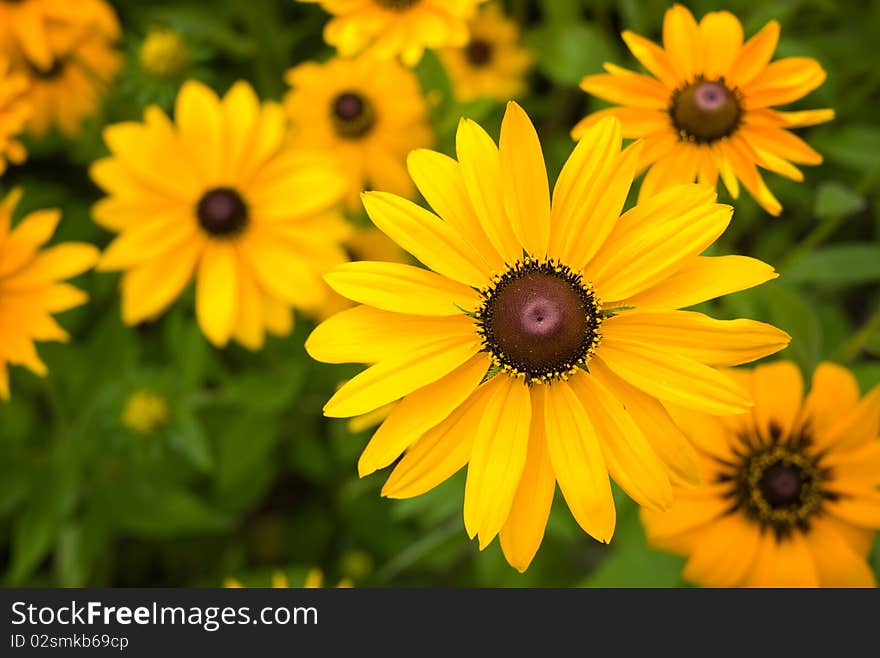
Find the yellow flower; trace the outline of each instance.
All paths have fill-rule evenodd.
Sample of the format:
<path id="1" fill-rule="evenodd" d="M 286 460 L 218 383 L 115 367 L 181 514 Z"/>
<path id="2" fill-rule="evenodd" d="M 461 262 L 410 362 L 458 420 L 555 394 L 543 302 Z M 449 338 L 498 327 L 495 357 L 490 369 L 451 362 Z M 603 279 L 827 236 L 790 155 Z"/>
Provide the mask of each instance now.
<path id="1" fill-rule="evenodd" d="M 823 157 L 787 129 L 812 125 L 833 119 L 834 113 L 830 109 L 784 112 L 770 108 L 794 102 L 821 85 L 827 74 L 813 58 L 793 57 L 771 62 L 781 27 L 773 20 L 744 44 L 742 25 L 729 11 L 707 13 L 698 25 L 689 10 L 677 4 L 666 12 L 663 28 L 664 48 L 630 31 L 622 35 L 633 54 L 654 77 L 629 71 L 612 64 L 605 64 L 607 73 L 587 76 L 580 85 L 587 92 L 618 105 L 592 114 L 575 127 L 572 134 L 577 140 L 587 128 L 608 115 L 620 119 L 625 137 L 644 138 L 645 143 L 638 170 L 650 168 L 642 184 L 640 198 L 645 198 L 674 184 L 698 180 L 715 188 L 719 175 L 733 198 L 739 197 L 739 181 L 768 213 L 778 216 L 782 207 L 767 187 L 757 166 L 797 181 L 803 180 L 803 174 L 791 163 L 817 165 Z"/>
<path id="2" fill-rule="evenodd" d="M 10 72 L 7 60 L 0 56 L 0 175 L 4 174 L 8 161 L 18 165 L 26 160 L 26 152 L 24 147 L 16 138 L 23 130 L 30 114 L 30 107 L 24 99 L 24 95 L 28 84 L 27 79 L 24 75 Z"/>
<path id="3" fill-rule="evenodd" d="M 520 32 L 516 23 L 505 17 L 498 5 L 493 4 L 486 7 L 469 24 L 470 38 L 467 44 L 461 47 L 442 49 L 440 55 L 453 84 L 454 93 L 462 102 L 481 98 L 491 98 L 503 101 L 522 95 L 526 89 L 525 77 L 532 63 L 532 56 L 520 43 Z"/>
<path id="4" fill-rule="evenodd" d="M 874 587 L 876 579 L 866 561 L 876 529 L 880 529 L 880 385 L 859 401 L 859 386 L 846 368 L 822 362 L 814 373 L 811 392 L 802 403 L 803 381 L 797 366 L 788 362 L 780 362 L 733 374 L 754 396 L 755 406 L 751 413 L 720 419 L 682 410 L 672 412 L 699 451 L 701 486 L 681 493 L 668 512 L 642 511 L 648 537 L 657 546 L 689 557 L 683 575 L 691 582 L 709 586 L 741 586 Z"/>
<path id="5" fill-rule="evenodd" d="M 337 58 L 325 64 L 309 62 L 289 70 L 285 79 L 292 87 L 285 100 L 285 107 L 293 125 L 298 146 L 336 154 L 342 163 L 349 179 L 347 201 L 350 208 L 357 208 L 361 190 L 371 188 L 412 197 L 416 191 L 406 172 L 405 162 L 408 151 L 433 145 L 433 135 L 428 120 L 428 110 L 415 75 L 394 61 L 379 62 L 363 58 L 352 60 Z"/>
<path id="6" fill-rule="evenodd" d="M 11 217 L 22 194 L 15 190 L 0 203 L 0 399 L 9 399 L 8 364 L 23 366 L 43 377 L 48 371 L 35 350 L 34 341 L 67 341 L 69 336 L 51 316 L 84 304 L 88 295 L 63 281 L 91 268 L 97 260 L 98 251 L 90 245 L 79 243 L 67 243 L 40 250 L 53 234 L 61 218 L 60 210 L 40 210 L 27 215 L 15 228 L 11 228 Z"/>
<path id="7" fill-rule="evenodd" d="M 120 26 L 113 10 L 104 0 L 78 0 L 74 2 L 67 0 L 14 0 L 0 2 L 0 52 L 16 60 L 25 60 L 39 70 L 46 71 L 51 70 L 58 54 L 70 51 L 75 43 L 84 37 L 111 42 L 116 41 L 120 35 Z"/>
<path id="8" fill-rule="evenodd" d="M 283 110 L 277 103 L 261 103 L 248 83 L 236 83 L 221 101 L 205 84 L 187 81 L 177 97 L 174 122 L 156 105 L 146 109 L 143 123 L 127 122 L 105 128 L 104 136 L 112 156 L 92 164 L 91 178 L 110 195 L 93 206 L 96 222 L 120 235 L 106 249 L 98 266 L 102 270 L 122 270 L 122 316 L 129 325 L 156 318 L 196 279 L 196 316 L 205 335 L 215 346 L 225 346 L 232 338 L 250 349 L 260 349 L 267 333 L 289 335 L 293 321 L 291 306 L 314 308 L 324 302 L 325 288 L 319 276 L 331 265 L 347 260 L 339 244 L 340 231 L 347 231 L 343 220 L 332 213 L 344 192 L 344 180 L 330 163 L 317 155 L 291 150 Z"/>
<path id="9" fill-rule="evenodd" d="M 425 49 L 464 45 L 468 38 L 467 21 L 472 17 L 477 7 L 487 0 L 297 0 L 301 2 L 318 3 L 334 17 L 325 27 L 324 38 L 327 43 L 336 47 L 342 57 L 350 57 L 362 53 L 381 59 L 389 59 L 399 54 L 406 65 L 413 66 L 419 62 Z"/>
<path id="10" fill-rule="evenodd" d="M 307 573 L 302 588 L 308 589 L 319 588 L 323 588 L 323 580 L 324 576 L 322 570 L 318 568 L 312 568 Z M 290 586 L 287 575 L 281 571 L 277 571 L 272 574 L 271 588 L 289 588 Z M 233 578 L 228 578 L 224 583 L 224 588 L 244 588 L 241 582 Z M 354 587 L 349 579 L 343 579 L 338 583 L 337 588 L 349 588 Z"/>
<path id="11" fill-rule="evenodd" d="M 159 78 L 171 78 L 180 73 L 187 65 L 189 58 L 189 50 L 182 36 L 176 31 L 165 28 L 152 28 L 146 36 L 139 52 L 139 57 L 142 68 L 149 74 Z"/>
<path id="12" fill-rule="evenodd" d="M 168 422 L 170 415 L 169 405 L 163 396 L 150 391 L 144 390 L 136 392 L 129 396 L 125 403 L 122 414 L 122 422 L 125 427 L 137 433 L 147 436 L 153 435 Z"/>
<path id="13" fill-rule="evenodd" d="M 32 108 L 32 115 L 28 125 L 28 133 L 39 138 L 44 136 L 55 124 L 66 137 L 73 138 L 79 135 L 83 121 L 96 113 L 108 88 L 122 64 L 122 56 L 113 46 L 99 35 L 95 33 L 76 42 L 69 50 L 59 51 L 51 66 L 47 69 L 42 69 L 30 64 L 25 65 L 30 81 L 26 97 Z"/>
<path id="14" fill-rule="evenodd" d="M 366 193 L 363 200 L 372 222 L 431 270 L 395 263 L 355 262 L 341 266 L 325 277 L 334 290 L 362 304 L 319 324 L 305 346 L 318 361 L 366 363 L 371 366 L 341 387 L 323 409 L 328 417 L 354 417 L 400 399 L 365 449 L 358 466 L 362 476 L 392 464 L 406 450 L 382 491 L 387 497 L 404 498 L 424 493 L 468 464 L 464 509 L 466 531 L 484 547 L 498 534 L 509 563 L 524 571 L 540 545 L 557 481 L 572 512 L 585 531 L 604 542 L 612 537 L 616 516 L 607 472 L 638 502 L 663 509 L 672 502 L 671 482 L 696 480 L 697 466 L 694 450 L 674 426 L 660 401 L 670 401 L 715 414 L 742 413 L 751 403 L 746 390 L 714 368 L 748 362 L 784 348 L 790 337 L 772 326 L 746 320 L 718 321 L 680 308 L 762 283 L 777 275 L 769 265 L 743 256 L 703 257 L 698 255 L 719 237 L 731 220 L 732 208 L 714 203 L 714 191 L 694 184 L 673 187 L 620 216 L 635 172 L 640 143 L 621 151 L 620 123 L 611 117 L 588 130 L 564 166 L 551 197 L 538 135 L 522 108 L 510 102 L 501 127 L 500 149 L 475 122 L 463 120 L 457 134 L 457 160 L 424 149 L 410 154 L 409 171 L 436 215 L 390 193 Z"/>

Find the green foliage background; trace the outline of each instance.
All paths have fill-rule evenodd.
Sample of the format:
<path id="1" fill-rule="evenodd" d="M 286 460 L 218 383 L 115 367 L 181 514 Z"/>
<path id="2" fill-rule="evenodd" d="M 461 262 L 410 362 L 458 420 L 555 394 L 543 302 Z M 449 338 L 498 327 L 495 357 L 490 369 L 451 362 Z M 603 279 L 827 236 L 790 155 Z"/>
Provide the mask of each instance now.
<path id="1" fill-rule="evenodd" d="M 465 535 L 462 519 L 463 474 L 414 501 L 380 499 L 382 473 L 359 481 L 354 465 L 368 435 L 351 435 L 342 422 L 322 420 L 319 409 L 337 384 L 355 370 L 311 363 L 302 346 L 311 325 L 301 318 L 293 337 L 272 340 L 259 354 L 210 348 L 197 330 L 189 297 L 156 323 L 129 330 L 121 325 L 116 275 L 89 273 L 77 282 L 91 293 L 91 303 L 61 318 L 75 337 L 71 344 L 39 346 L 52 374 L 44 380 L 14 368 L 12 402 L 0 406 L 0 569 L 6 586 L 217 586 L 230 575 L 251 586 L 266 585 L 273 569 L 285 570 L 297 585 L 310 565 L 323 566 L 330 583 L 347 576 L 360 586 L 677 586 L 682 560 L 648 549 L 632 502 L 618 494 L 618 529 L 611 546 L 599 545 L 579 530 L 558 496 L 543 546 L 529 572 L 521 576 L 506 564 L 496 542 L 481 554 Z M 747 196 L 737 201 L 733 226 L 714 249 L 716 253 L 746 253 L 773 263 L 783 274 L 779 281 L 706 306 L 715 317 L 750 317 L 778 324 L 795 338 L 783 356 L 795 360 L 807 375 L 822 358 L 852 366 L 864 390 L 880 381 L 880 126 L 877 121 L 880 75 L 872 49 L 880 40 L 880 2 L 819 0 L 687 2 L 698 16 L 712 9 L 729 8 L 743 20 L 748 36 L 773 17 L 784 25 L 778 55 L 816 56 L 829 73 L 827 82 L 799 107 L 835 107 L 835 122 L 806 131 L 808 140 L 827 157 L 824 165 L 806 169 L 807 182 L 798 185 L 767 174 L 785 209 L 781 218 L 770 219 Z M 148 2 L 116 0 L 129 60 L 103 110 L 75 144 L 57 138 L 29 144 L 30 162 L 3 177 L 0 188 L 22 185 L 26 193 L 21 211 L 58 205 L 66 215 L 55 240 L 79 239 L 105 245 L 110 238 L 89 219 L 89 206 L 100 196 L 86 175 L 87 164 L 105 153 L 99 132 L 104 123 L 138 118 L 148 102 L 169 107 L 180 82 L 192 76 L 224 92 L 235 79 L 249 79 L 264 98 L 281 98 L 284 71 L 295 63 L 331 54 L 320 38 L 326 16 L 318 7 L 285 0 Z M 538 63 L 524 106 L 536 121 L 554 177 L 572 147 L 567 130 L 597 104 L 576 87 L 583 74 L 598 72 L 604 60 L 635 66 L 618 35 L 623 27 L 657 38 L 667 0 L 509 0 L 506 8 L 523 26 Z M 444 94 L 433 115 L 440 150 L 449 153 L 459 115 L 471 116 L 497 135 L 503 106 L 488 101 L 462 106 L 449 99 L 449 81 L 431 53 L 417 69 L 424 86 Z M 147 28 L 164 24 L 182 32 L 193 50 L 192 64 L 177 80 L 158 82 L 139 69 L 136 53 Z M 120 424 L 121 407 L 129 393 L 145 388 L 162 394 L 171 402 L 172 421 L 153 437 L 134 435 Z M 875 548 L 873 564 L 880 571 L 880 552 Z"/>

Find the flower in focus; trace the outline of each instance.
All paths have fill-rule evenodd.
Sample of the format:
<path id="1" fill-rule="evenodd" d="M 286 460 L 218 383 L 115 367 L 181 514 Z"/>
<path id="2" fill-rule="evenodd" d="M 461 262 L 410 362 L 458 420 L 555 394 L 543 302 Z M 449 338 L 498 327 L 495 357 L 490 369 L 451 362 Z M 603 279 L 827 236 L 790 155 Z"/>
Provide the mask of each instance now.
<path id="1" fill-rule="evenodd" d="M 21 164 L 26 158 L 26 152 L 24 146 L 16 139 L 23 131 L 30 114 L 30 108 L 24 97 L 28 82 L 24 75 L 10 72 L 7 61 L 0 55 L 0 176 L 6 171 L 7 161 L 16 164 Z"/>
<path id="2" fill-rule="evenodd" d="M 662 509 L 672 503 L 672 483 L 697 481 L 696 453 L 665 412 L 663 403 L 672 402 L 713 414 L 740 413 L 752 405 L 746 390 L 715 367 L 748 362 L 784 348 L 790 337 L 772 326 L 748 320 L 718 321 L 681 308 L 759 284 L 777 276 L 768 264 L 740 256 L 705 257 L 698 255 L 720 236 L 731 220 L 731 207 L 716 204 L 713 190 L 693 184 L 674 187 L 620 215 L 634 175 L 641 144 L 622 150 L 619 121 L 610 117 L 589 129 L 564 166 L 551 197 L 541 147 L 531 121 L 518 105 L 510 103 L 501 127 L 500 148 L 474 121 L 462 120 L 457 135 L 457 161 L 429 150 L 414 151 L 409 157 L 409 171 L 436 215 L 390 193 L 366 192 L 363 202 L 374 224 L 430 269 L 395 263 L 354 262 L 338 267 L 325 277 L 332 289 L 361 304 L 318 325 L 305 346 L 315 360 L 332 363 L 360 362 L 371 366 L 341 387 L 323 409 L 328 417 L 355 417 L 399 400 L 359 458 L 362 477 L 399 460 L 382 491 L 387 497 L 408 498 L 430 490 L 467 464 L 464 516 L 467 532 L 485 548 L 497 534 L 509 563 L 525 571 L 541 543 L 557 481 L 580 527 L 600 541 L 610 541 L 616 521 L 608 473 L 639 503 Z"/>
<path id="3" fill-rule="evenodd" d="M 771 107 L 793 103 L 821 85 L 827 74 L 812 57 L 788 57 L 771 63 L 781 27 L 773 20 L 744 44 L 741 22 L 727 11 L 707 13 L 698 25 L 688 8 L 677 4 L 666 12 L 663 27 L 663 47 L 627 30 L 622 35 L 630 50 L 653 77 L 606 64 L 606 73 L 587 76 L 580 85 L 587 92 L 618 105 L 589 115 L 574 128 L 573 135 L 577 140 L 589 127 L 609 115 L 620 119 L 625 137 L 644 138 L 645 144 L 638 165 L 639 170 L 649 169 L 642 184 L 641 199 L 677 184 L 696 180 L 715 187 L 720 176 L 732 197 L 739 197 L 739 181 L 768 213 L 778 216 L 782 207 L 767 187 L 757 166 L 800 182 L 804 176 L 794 164 L 816 165 L 822 162 L 821 155 L 788 130 L 832 120 L 834 113 L 831 109 L 784 112 Z"/>
<path id="4" fill-rule="evenodd" d="M 181 72 L 187 65 L 189 61 L 189 50 L 186 43 L 180 33 L 167 28 L 154 27 L 147 34 L 141 46 L 139 53 L 140 64 L 144 70 L 151 75 L 160 78 L 172 78 Z"/>
<path id="5" fill-rule="evenodd" d="M 359 193 L 365 189 L 376 189 L 410 197 L 415 196 L 415 188 L 406 171 L 406 156 L 411 150 L 433 145 L 433 134 L 428 121 L 428 110 L 415 75 L 392 60 L 379 62 L 363 58 L 352 60 L 337 58 L 325 64 L 307 62 L 288 71 L 286 78 L 292 89 L 285 98 L 285 107 L 293 126 L 297 147 L 337 154 L 349 178 L 347 200 L 349 208 L 359 207 Z"/>
<path id="6" fill-rule="evenodd" d="M 154 392 L 147 390 L 133 392 L 126 400 L 123 408 L 121 420 L 124 427 L 143 436 L 151 436 L 168 423 L 170 416 L 170 411 L 168 403 L 164 397 Z"/>
<path id="7" fill-rule="evenodd" d="M 98 269 L 122 272 L 122 317 L 129 326 L 158 317 L 175 301 L 194 278 L 196 282 L 196 316 L 204 334 L 216 346 L 225 346 L 232 338 L 253 351 L 262 347 L 266 332 L 281 336 L 290 334 L 293 322 L 292 307 L 315 308 L 322 304 L 326 293 L 320 274 L 332 265 L 347 260 L 339 242 L 347 227 L 335 213 L 346 183 L 331 162 L 318 155 L 291 150 L 285 115 L 278 103 L 261 104 L 250 85 L 239 81 L 222 99 L 200 82 L 187 82 L 178 95 L 173 122 L 158 106 L 147 107 L 143 122 L 126 122 L 105 128 L 104 136 L 112 156 L 92 164 L 91 177 L 109 195 L 93 207 L 96 222 L 119 235 L 103 254 Z"/>
<path id="8" fill-rule="evenodd" d="M 68 50 L 59 53 L 48 69 L 41 69 L 31 64 L 26 66 L 30 82 L 26 97 L 33 110 L 28 126 L 28 133 L 37 138 L 44 137 L 52 126 L 57 126 L 63 135 L 71 139 L 79 135 L 83 121 L 96 113 L 111 83 L 122 64 L 122 56 L 112 45 L 102 38 L 93 35 L 80 40 Z"/>
<path id="9" fill-rule="evenodd" d="M 494 3 L 479 12 L 469 25 L 470 39 L 464 46 L 440 50 L 440 55 L 452 81 L 455 94 L 462 102 L 483 98 L 491 98 L 503 101 L 522 95 L 526 88 L 525 77 L 532 63 L 531 53 L 521 45 L 519 28 L 515 22 L 505 17 L 500 7 Z"/>
<path id="10" fill-rule="evenodd" d="M 323 588 L 324 575 L 321 569 L 316 567 L 308 570 L 303 583 L 302 588 L 307 589 Z M 289 580 L 286 574 L 281 571 L 277 571 L 272 574 L 271 588 L 285 589 L 290 587 Z M 228 578 L 224 583 L 224 588 L 244 588 L 241 582 L 233 578 Z M 349 588 L 353 587 L 352 583 L 347 579 L 343 579 L 338 583 L 337 588 Z"/>
<path id="11" fill-rule="evenodd" d="M 119 39 L 121 32 L 117 18 L 111 6 L 104 0 L 79 0 L 75 3 L 68 0 L 0 0 L 0 52 L 16 61 L 23 60 L 38 70 L 45 71 L 51 70 L 59 53 L 70 52 L 81 38 L 93 39 L 111 43 Z"/>
<path id="12" fill-rule="evenodd" d="M 689 557 L 683 575 L 694 583 L 720 587 L 743 586 L 872 587 L 877 583 L 866 561 L 876 529 L 880 528 L 880 385 L 860 400 L 858 384 L 848 369 L 829 363 L 821 363 L 814 373 L 811 391 L 804 401 L 802 375 L 793 363 L 781 362 L 731 374 L 752 392 L 756 405 L 750 413 L 720 419 L 678 409 L 672 413 L 699 451 L 701 486 L 681 492 L 668 512 L 642 511 L 649 539 L 657 546 Z"/>
<path id="13" fill-rule="evenodd" d="M 48 371 L 35 350 L 34 341 L 68 341 L 69 335 L 53 319 L 52 315 L 83 305 L 88 295 L 64 281 L 91 268 L 97 260 L 98 252 L 93 246 L 80 243 L 67 243 L 41 249 L 52 236 L 61 218 L 60 210 L 39 210 L 26 215 L 15 227 L 11 229 L 12 215 L 21 196 L 20 192 L 14 191 L 0 203 L 0 399 L 8 399 L 10 393 L 7 365 L 20 365 L 43 377 Z"/>
<path id="14" fill-rule="evenodd" d="M 389 59 L 399 54 L 406 66 L 413 66 L 419 62 L 425 49 L 464 45 L 468 38 L 467 23 L 483 0 L 297 0 L 301 2 L 317 2 L 334 17 L 325 27 L 324 38 L 327 43 L 336 47 L 341 56 L 349 57 L 362 53 L 381 59 Z"/>

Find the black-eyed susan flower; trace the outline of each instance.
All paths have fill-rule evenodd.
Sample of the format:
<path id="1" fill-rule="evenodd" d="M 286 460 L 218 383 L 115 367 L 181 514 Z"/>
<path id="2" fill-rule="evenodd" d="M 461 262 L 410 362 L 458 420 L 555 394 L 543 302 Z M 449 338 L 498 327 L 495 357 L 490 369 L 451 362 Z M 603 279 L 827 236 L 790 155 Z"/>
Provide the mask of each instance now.
<path id="1" fill-rule="evenodd" d="M 714 190 L 693 184 L 674 187 L 620 215 L 635 173 L 640 143 L 621 151 L 620 123 L 611 117 L 590 128 L 567 161 L 551 195 L 538 136 L 523 109 L 511 102 L 501 126 L 500 149 L 476 123 L 463 120 L 457 134 L 457 160 L 424 149 L 411 154 L 408 167 L 421 193 L 437 214 L 388 193 L 366 192 L 363 202 L 374 224 L 430 269 L 392 263 L 350 262 L 326 275 L 331 288 L 361 304 L 322 323 L 307 340 L 307 351 L 319 361 L 365 363 L 371 366 L 341 387 L 323 409 L 328 417 L 354 417 L 399 400 L 359 458 L 359 473 L 364 476 L 398 461 L 382 493 L 400 499 L 420 495 L 468 465 L 464 507 L 465 528 L 485 548 L 498 533 L 508 562 L 523 571 L 540 545 L 557 481 L 574 516 L 585 531 L 601 541 L 610 541 L 616 521 L 608 473 L 638 502 L 661 509 L 672 503 L 672 482 L 696 480 L 698 466 L 693 448 L 675 427 L 660 401 L 669 401 L 714 414 L 740 413 L 751 406 L 747 391 L 715 367 L 748 362 L 785 347 L 790 337 L 773 327 L 749 320 L 719 321 L 680 308 L 762 283 L 776 276 L 769 265 L 743 256 L 700 257 L 731 221 L 732 208 L 715 203 Z"/>
<path id="2" fill-rule="evenodd" d="M 349 57 L 362 53 L 380 59 L 388 59 L 399 55 L 407 66 L 418 64 L 426 48 L 438 48 L 463 45 L 468 39 L 467 23 L 483 0 L 297 0 L 301 2 L 319 3 L 333 17 L 324 29 L 324 38 L 327 43 L 336 47 L 341 56 Z"/>
<path id="3" fill-rule="evenodd" d="M 323 571 L 319 568 L 315 567 L 308 570 L 301 587 L 305 589 L 310 589 L 323 588 L 324 576 Z M 290 588 L 290 583 L 287 574 L 282 571 L 276 571 L 272 573 L 271 582 L 271 588 L 285 589 Z M 243 588 L 244 586 L 240 581 L 234 578 L 229 578 L 224 581 L 224 588 Z M 338 583 L 337 588 L 349 588 L 354 587 L 349 579 L 343 579 Z"/>
<path id="4" fill-rule="evenodd" d="M 45 136 L 52 127 L 56 127 L 68 138 L 79 136 L 84 120 L 96 114 L 115 76 L 122 64 L 122 57 L 112 44 L 97 33 L 91 33 L 76 41 L 68 48 L 58 51 L 50 67 L 44 69 L 28 62 L 25 67 L 30 83 L 25 97 L 33 110 L 28 125 L 28 133 L 39 138 Z"/>
<path id="5" fill-rule="evenodd" d="M 374 189 L 411 197 L 415 195 L 415 188 L 406 171 L 406 156 L 411 150 L 432 146 L 433 133 L 428 122 L 428 109 L 415 74 L 401 66 L 395 60 L 377 61 L 361 57 L 353 60 L 337 58 L 323 64 L 308 62 L 289 70 L 285 79 L 292 88 L 285 100 L 285 108 L 291 120 L 296 141 L 299 147 L 335 154 L 341 162 L 349 180 L 347 199 L 350 208 L 358 207 L 360 191 Z"/>
<path id="6" fill-rule="evenodd" d="M 93 246 L 80 243 L 66 243 L 44 248 L 45 243 L 52 237 L 61 218 L 60 210 L 41 210 L 28 214 L 12 229 L 12 215 L 21 195 L 19 191 L 13 191 L 0 204 L 0 399 L 8 399 L 10 394 L 8 372 L 8 365 L 22 366 L 41 376 L 47 375 L 47 368 L 36 352 L 34 341 L 66 341 L 69 337 L 66 331 L 53 319 L 53 315 L 81 305 L 87 300 L 88 295 L 64 281 L 91 268 L 97 260 L 98 252 Z"/>
<path id="7" fill-rule="evenodd" d="M 526 89 L 526 76 L 533 59 L 530 52 L 521 44 L 519 28 L 515 22 L 505 17 L 499 5 L 493 4 L 481 10 L 469 25 L 469 40 L 464 46 L 444 49 L 439 53 L 451 79 L 455 95 L 464 102 L 480 98 L 491 98 L 504 101 L 520 96 Z"/>
<path id="8" fill-rule="evenodd" d="M 576 140 L 592 124 L 611 114 L 622 122 L 624 137 L 645 138 L 638 170 L 649 169 L 642 184 L 641 197 L 649 196 L 674 184 L 696 180 L 714 187 L 720 177 L 733 198 L 738 198 L 740 182 L 768 213 L 778 216 L 782 207 L 764 182 L 758 166 L 797 181 L 804 177 L 795 164 L 814 165 L 821 163 L 821 155 L 788 130 L 832 120 L 834 113 L 829 109 L 788 112 L 771 109 L 794 102 L 820 86 L 827 75 L 816 60 L 806 57 L 789 57 L 772 62 L 781 26 L 773 20 L 744 44 L 740 21 L 727 11 L 707 13 L 698 25 L 688 8 L 677 4 L 666 12 L 663 27 L 663 47 L 630 31 L 622 34 L 631 51 L 651 75 L 637 73 L 606 63 L 606 73 L 587 76 L 580 86 L 589 93 L 617 105 L 591 114 L 572 130 Z"/>
<path id="9" fill-rule="evenodd" d="M 683 575 L 692 582 L 709 586 L 774 586 L 841 587 L 875 586 L 875 578 L 866 561 L 875 532 L 880 528 L 880 386 L 861 399 L 857 382 L 846 368 L 822 362 L 814 373 L 811 391 L 804 401 L 802 376 L 794 363 L 780 362 L 733 374 L 752 394 L 756 405 L 750 413 L 720 419 L 682 410 L 673 410 L 674 416 L 698 450 L 702 483 L 698 487 L 681 492 L 668 512 L 643 511 L 643 518 L 649 538 L 657 546 L 689 557 Z"/>
<path id="10" fill-rule="evenodd" d="M 146 35 L 138 53 L 138 59 L 143 70 L 152 76 L 164 79 L 175 77 L 186 68 L 190 59 L 189 47 L 181 34 L 174 30 L 163 27 L 152 27 Z"/>
<path id="11" fill-rule="evenodd" d="M 75 43 L 84 37 L 113 42 L 120 37 L 120 27 L 112 7 L 103 0 L 80 0 L 73 2 L 66 0 L 7 0 L 0 2 L 0 52 L 17 61 L 23 60 L 41 71 L 49 71 L 53 66 L 59 52 L 69 52 Z"/>
<path id="12" fill-rule="evenodd" d="M 8 162 L 19 164 L 26 160 L 26 148 L 16 139 L 23 131 L 30 114 L 30 107 L 26 101 L 24 96 L 28 83 L 27 79 L 23 74 L 10 72 L 7 60 L 0 56 L 0 175 L 4 174 Z"/>
<path id="13" fill-rule="evenodd" d="M 250 85 L 237 82 L 222 99 L 202 83 L 187 82 L 177 97 L 173 122 L 157 105 L 146 108 L 143 122 L 128 122 L 107 127 L 103 133 L 112 156 L 92 164 L 91 178 L 110 195 L 93 206 L 93 216 L 98 223 L 119 235 L 105 251 L 98 266 L 102 270 L 122 270 L 122 320 L 131 325 L 157 318 L 196 279 L 196 316 L 205 336 L 216 346 L 224 346 L 232 339 L 253 350 L 262 347 L 266 333 L 288 335 L 293 327 L 292 307 L 313 308 L 324 302 L 325 288 L 319 276 L 331 265 L 347 260 L 339 242 L 347 227 L 334 212 L 344 192 L 345 182 L 333 164 L 320 156 L 291 149 L 284 110 L 276 103 L 261 104 Z"/>

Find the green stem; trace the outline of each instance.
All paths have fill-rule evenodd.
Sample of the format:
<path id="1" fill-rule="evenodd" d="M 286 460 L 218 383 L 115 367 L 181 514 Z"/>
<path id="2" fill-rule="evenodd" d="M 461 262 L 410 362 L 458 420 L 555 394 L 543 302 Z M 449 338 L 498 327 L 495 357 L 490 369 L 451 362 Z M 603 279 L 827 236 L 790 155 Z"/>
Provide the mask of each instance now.
<path id="1" fill-rule="evenodd" d="M 835 355 L 834 360 L 838 361 L 847 362 L 855 358 L 861 351 L 867 342 L 876 332 L 880 331 L 880 311 L 876 311 L 868 320 L 857 333 L 838 350 Z"/>
<path id="2" fill-rule="evenodd" d="M 451 537 L 460 531 L 460 518 L 455 516 L 419 541 L 415 542 L 384 565 L 376 574 L 376 582 L 381 585 L 390 581 L 398 574 L 408 569 Z"/>

